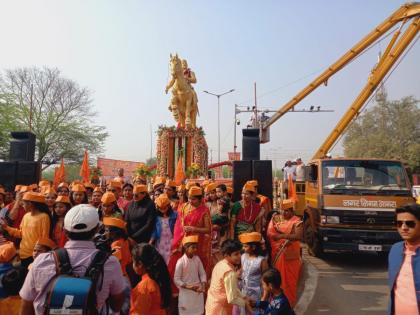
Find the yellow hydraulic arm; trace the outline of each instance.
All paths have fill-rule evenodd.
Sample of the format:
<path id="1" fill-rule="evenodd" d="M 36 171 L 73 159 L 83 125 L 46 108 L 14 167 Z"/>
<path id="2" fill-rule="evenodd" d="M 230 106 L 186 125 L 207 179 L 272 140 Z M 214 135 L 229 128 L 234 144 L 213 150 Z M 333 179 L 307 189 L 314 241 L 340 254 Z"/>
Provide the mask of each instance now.
<path id="1" fill-rule="evenodd" d="M 400 27 L 393 35 L 385 51 L 380 60 L 372 72 L 367 84 L 361 92 L 337 125 L 316 153 L 313 158 L 321 158 L 328 152 L 351 121 L 358 113 L 360 109 L 395 63 L 415 37 L 420 30 L 420 3 L 409 3 L 402 6 L 358 43 L 341 57 L 319 76 L 282 107 L 262 125 L 264 130 L 275 122 L 313 91 L 323 83 L 327 83 L 328 79 L 369 47 L 373 43 L 382 37 L 386 32 L 399 23 L 401 23 Z M 410 24 L 400 38 L 402 27 L 410 20 L 412 20 Z"/>

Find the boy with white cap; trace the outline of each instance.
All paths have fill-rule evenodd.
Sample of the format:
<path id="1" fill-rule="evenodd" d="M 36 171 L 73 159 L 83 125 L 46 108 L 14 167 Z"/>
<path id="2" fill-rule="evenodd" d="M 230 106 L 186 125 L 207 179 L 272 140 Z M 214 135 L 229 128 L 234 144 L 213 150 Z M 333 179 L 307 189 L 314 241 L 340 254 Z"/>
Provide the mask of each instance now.
<path id="1" fill-rule="evenodd" d="M 99 217 L 96 208 L 87 204 L 81 204 L 74 207 L 67 212 L 64 221 L 64 227 L 66 235 L 69 240 L 65 245 L 74 274 L 82 277 L 97 251 L 93 239 L 99 225 Z M 22 300 L 20 313 L 40 315 L 44 314 L 49 282 L 56 274 L 56 266 L 54 254 L 51 252 L 39 255 L 35 260 L 27 276 L 23 287 L 20 292 Z M 108 298 L 111 307 L 115 312 L 120 311 L 124 298 L 124 280 L 119 262 L 114 256 L 110 256 L 105 263 L 103 275 L 102 284 L 97 290 L 96 303 L 99 312 L 102 308 Z"/>

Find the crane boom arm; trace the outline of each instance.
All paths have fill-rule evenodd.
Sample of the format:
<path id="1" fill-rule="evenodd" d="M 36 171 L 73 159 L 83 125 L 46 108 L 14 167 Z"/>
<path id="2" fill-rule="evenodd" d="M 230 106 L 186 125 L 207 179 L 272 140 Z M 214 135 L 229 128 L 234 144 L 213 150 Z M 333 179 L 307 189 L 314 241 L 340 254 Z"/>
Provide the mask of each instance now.
<path id="1" fill-rule="evenodd" d="M 381 37 L 389 30 L 398 23 L 419 15 L 420 13 L 420 3 L 409 3 L 402 6 L 354 46 L 334 63 L 330 66 L 320 75 L 282 107 L 263 124 L 263 130 L 269 127 L 301 101 L 314 90 L 319 87 L 322 83 L 326 84 L 329 78 L 339 71 Z"/>
<path id="2" fill-rule="evenodd" d="M 386 50 L 389 53 L 384 54 L 376 67 L 373 71 L 367 83 L 358 96 L 330 134 L 314 155 L 313 159 L 321 158 L 325 156 L 353 119 L 359 112 L 362 107 L 395 63 L 401 56 L 406 49 L 420 31 L 420 15 L 413 20 L 399 40 L 397 42 L 396 40 L 400 32 L 395 33 Z"/>

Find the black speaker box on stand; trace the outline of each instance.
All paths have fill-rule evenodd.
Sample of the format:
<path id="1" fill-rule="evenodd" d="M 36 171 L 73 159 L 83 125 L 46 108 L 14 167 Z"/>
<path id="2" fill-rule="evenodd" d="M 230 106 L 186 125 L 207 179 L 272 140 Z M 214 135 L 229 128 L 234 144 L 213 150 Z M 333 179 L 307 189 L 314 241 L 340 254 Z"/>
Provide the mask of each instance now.
<path id="1" fill-rule="evenodd" d="M 10 161 L 34 161 L 35 155 L 35 145 L 36 137 L 34 133 L 28 132 L 11 132 L 12 139 L 10 142 L 10 155 L 9 157 Z"/>
<path id="2" fill-rule="evenodd" d="M 21 161 L 17 163 L 16 180 L 16 184 L 25 185 L 29 185 L 34 183 L 38 183 L 40 181 L 41 173 L 41 163 L 37 162 Z"/>
<path id="3" fill-rule="evenodd" d="M 255 160 L 251 162 L 253 171 L 252 178 L 258 181 L 258 193 L 268 197 L 272 200 L 273 196 L 273 188 L 272 165 L 272 160 Z"/>
<path id="4" fill-rule="evenodd" d="M 15 184 L 16 180 L 16 173 L 17 163 L 15 162 L 0 162 L 0 184 L 4 186 L 6 189 L 10 190 L 14 189 Z"/>
<path id="5" fill-rule="evenodd" d="M 243 129 L 242 131 L 243 135 L 242 142 L 242 160 L 259 160 L 260 158 L 260 144 L 259 129 L 255 128 L 250 128 L 248 129 Z"/>
<path id="6" fill-rule="evenodd" d="M 241 195 L 242 189 L 244 185 L 248 180 L 252 179 L 252 161 L 233 161 L 232 165 L 233 173 L 232 177 L 233 181 L 233 188 L 234 190 L 233 197 L 232 201 L 237 201 L 241 199 Z"/>

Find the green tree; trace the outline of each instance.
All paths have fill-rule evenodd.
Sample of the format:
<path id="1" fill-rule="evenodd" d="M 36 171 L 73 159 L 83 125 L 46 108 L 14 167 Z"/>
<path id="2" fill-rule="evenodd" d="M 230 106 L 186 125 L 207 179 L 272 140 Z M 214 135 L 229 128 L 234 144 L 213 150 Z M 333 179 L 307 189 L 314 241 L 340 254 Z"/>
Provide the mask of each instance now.
<path id="1" fill-rule="evenodd" d="M 0 129 L 0 159 L 7 160 L 9 155 L 9 149 L 10 131 L 18 129 L 18 121 L 17 117 L 18 115 L 18 111 L 16 107 L 9 96 L 4 94 L 0 96 L 0 124 L 1 128 Z"/>
<path id="2" fill-rule="evenodd" d="M 369 157 L 398 159 L 403 161 L 413 171 L 420 171 L 420 114 L 419 101 L 412 97 L 406 97 L 399 100 L 395 100 L 391 101 L 387 99 L 387 95 L 384 91 L 378 94 L 377 103 L 373 108 L 360 115 L 349 127 L 345 135 L 343 143 L 345 155 L 351 157 Z"/>
<path id="3" fill-rule="evenodd" d="M 75 82 L 62 76 L 59 70 L 55 68 L 34 68 L 21 68 L 5 71 L 0 79 L 0 91 L 3 103 L 11 105 L 13 110 L 9 107 L 5 107 L 5 111 L 17 119 L 6 127 L 2 126 L 3 131 L 7 133 L 16 130 L 31 130 L 36 136 L 37 160 L 47 164 L 57 163 L 61 157 L 65 158 L 66 164 L 79 163 L 83 158 L 84 149 L 88 150 L 91 156 L 101 154 L 105 140 L 108 135 L 104 127 L 95 125 L 93 119 L 96 114 L 92 109 L 92 102 L 91 93 L 87 88 L 81 87 Z M 1 143 L 0 153 L 8 150 L 7 143 Z"/>

